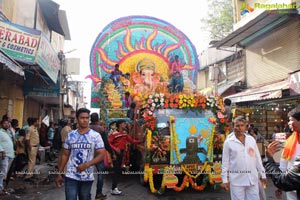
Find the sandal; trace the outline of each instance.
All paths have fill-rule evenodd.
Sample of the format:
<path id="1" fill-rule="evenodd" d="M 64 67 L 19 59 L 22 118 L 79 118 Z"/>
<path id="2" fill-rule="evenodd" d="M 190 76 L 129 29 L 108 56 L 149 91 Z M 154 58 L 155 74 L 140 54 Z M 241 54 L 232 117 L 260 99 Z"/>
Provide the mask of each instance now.
<path id="1" fill-rule="evenodd" d="M 10 193 L 4 190 L 0 191 L 0 196 L 10 195 Z"/>

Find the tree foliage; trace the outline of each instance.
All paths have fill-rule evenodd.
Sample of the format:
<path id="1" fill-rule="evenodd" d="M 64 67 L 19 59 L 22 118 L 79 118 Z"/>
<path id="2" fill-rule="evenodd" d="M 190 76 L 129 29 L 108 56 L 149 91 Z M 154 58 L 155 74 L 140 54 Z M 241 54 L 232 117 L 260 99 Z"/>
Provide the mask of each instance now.
<path id="1" fill-rule="evenodd" d="M 212 40 L 219 40 L 225 37 L 232 31 L 233 25 L 233 15 L 232 0 L 208 0 L 208 12 L 207 16 L 203 21 L 203 25 L 202 29 L 209 32 L 211 41 Z"/>

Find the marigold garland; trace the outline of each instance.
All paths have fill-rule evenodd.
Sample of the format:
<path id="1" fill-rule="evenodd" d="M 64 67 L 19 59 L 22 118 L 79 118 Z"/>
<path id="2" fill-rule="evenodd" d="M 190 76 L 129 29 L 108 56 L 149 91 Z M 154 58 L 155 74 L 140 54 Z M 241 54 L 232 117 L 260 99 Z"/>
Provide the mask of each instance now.
<path id="1" fill-rule="evenodd" d="M 177 134 L 175 130 L 175 126 L 173 122 L 171 125 L 171 130 L 173 134 L 173 139 L 175 146 L 174 144 L 176 155 L 177 160 L 180 164 L 181 162 L 179 150 L 177 145 L 178 143 L 177 138 Z M 194 178 L 195 179 L 201 175 L 206 168 L 207 162 L 206 160 L 201 168 L 198 174 L 194 175 L 192 175 L 185 169 L 184 165 L 181 164 L 181 168 L 185 173 L 186 174 L 190 177 Z M 215 126 L 213 126 L 213 130 L 209 140 L 209 144 L 207 153 L 206 158 L 210 158 L 208 159 L 211 160 L 212 154 L 213 139 L 214 135 L 214 130 Z M 173 116 L 170 116 L 170 121 L 172 122 L 176 121 L 175 120 Z"/>
<path id="2" fill-rule="evenodd" d="M 144 170 L 144 182 L 150 181 L 149 182 L 149 186 L 152 193 L 158 193 L 162 194 L 164 192 L 165 186 L 165 174 L 164 172 L 163 177 L 160 189 L 159 190 L 155 189 L 153 178 L 153 170 L 150 166 L 149 168 L 149 163 L 145 163 Z M 151 147 L 152 136 L 152 132 L 149 128 L 147 131 L 146 140 L 146 150 L 149 151 Z"/>
<path id="3" fill-rule="evenodd" d="M 194 182 L 192 177 L 189 177 L 189 181 L 193 189 L 200 191 L 204 190 L 205 187 L 202 183 L 199 187 L 196 182 Z"/>
<path id="4" fill-rule="evenodd" d="M 194 175 L 190 174 L 187 170 L 183 164 L 180 165 L 182 170 L 185 174 L 184 178 L 180 186 L 176 186 L 172 189 L 178 192 L 182 191 L 185 187 L 189 187 L 189 183 L 193 189 L 200 191 L 204 190 L 205 186 L 204 184 L 198 185 L 192 180 L 198 178 L 203 172 L 206 168 L 209 172 L 210 165 L 209 167 L 208 161 L 212 161 L 212 157 L 213 141 L 215 129 L 215 125 L 213 125 L 213 130 L 208 142 L 209 143 L 206 158 L 207 158 L 200 170 L 198 174 Z M 205 97 L 199 99 L 183 99 L 187 96 L 173 96 L 169 97 L 175 102 L 168 105 L 171 107 L 176 107 L 183 108 L 188 104 L 192 107 L 197 106 L 197 102 L 204 110 L 208 104 L 208 106 L 213 106 L 209 104 L 213 104 L 212 100 L 207 101 Z M 163 176 L 160 189 L 157 190 L 154 185 L 153 174 L 153 169 L 149 165 L 149 163 L 146 163 L 144 169 L 144 180 L 145 182 L 149 181 L 149 186 L 152 193 L 162 194 L 165 190 L 165 173 L 163 173 Z M 174 123 L 175 123 L 175 119 L 172 115 L 170 117 L 171 126 L 170 127 L 173 134 L 173 142 L 177 159 L 180 164 L 181 162 L 180 155 L 178 147 L 178 143 L 177 136 Z M 153 130 L 147 129 L 146 142 L 146 151 L 151 151 L 152 131 Z M 225 132 L 229 132 L 228 130 Z M 169 96 L 165 97 L 168 98 Z M 211 177 L 208 178 L 211 179 Z"/>
<path id="5" fill-rule="evenodd" d="M 179 192 L 183 190 L 184 188 L 189 187 L 189 178 L 186 174 L 183 179 L 182 184 L 180 186 L 176 186 L 172 189 L 175 190 L 177 192 Z"/>

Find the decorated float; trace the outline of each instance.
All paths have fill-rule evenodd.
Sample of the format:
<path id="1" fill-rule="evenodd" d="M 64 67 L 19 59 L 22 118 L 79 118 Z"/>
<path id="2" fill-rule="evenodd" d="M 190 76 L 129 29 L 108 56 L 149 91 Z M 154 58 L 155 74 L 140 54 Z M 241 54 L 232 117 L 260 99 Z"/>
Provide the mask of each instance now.
<path id="1" fill-rule="evenodd" d="M 130 16 L 115 20 L 108 25 L 104 29 L 98 36 L 92 48 L 90 57 L 91 75 L 87 77 L 92 79 L 92 107 L 100 109 L 100 117 L 108 124 L 121 118 L 126 120 L 126 114 L 128 109 L 125 105 L 125 93 L 129 93 L 132 102 L 136 103 L 134 119 L 127 119 L 130 124 L 129 132 L 135 138 L 145 141 L 144 145 L 139 145 L 135 148 L 140 152 L 132 165 L 137 165 L 142 172 L 142 182 L 149 185 L 151 192 L 161 194 L 168 188 L 179 192 L 188 187 L 203 191 L 207 185 L 218 186 L 221 182 L 221 155 L 224 136 L 230 129 L 228 121 L 223 115 L 224 107 L 222 99 L 214 96 L 204 96 L 196 92 L 195 80 L 199 65 L 195 48 L 188 38 L 179 29 L 164 21 L 156 18 L 144 16 Z M 182 88 L 176 91 L 172 86 L 177 70 L 181 78 Z M 111 76 L 117 63 L 121 72 L 116 82 Z"/>

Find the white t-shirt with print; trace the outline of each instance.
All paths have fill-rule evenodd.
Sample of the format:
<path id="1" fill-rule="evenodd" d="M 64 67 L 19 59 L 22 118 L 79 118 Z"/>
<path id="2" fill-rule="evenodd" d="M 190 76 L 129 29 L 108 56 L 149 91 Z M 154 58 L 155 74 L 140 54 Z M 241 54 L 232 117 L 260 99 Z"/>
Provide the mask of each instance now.
<path id="1" fill-rule="evenodd" d="M 95 131 L 91 129 L 87 133 L 81 134 L 76 130 L 69 133 L 64 144 L 64 148 L 71 151 L 70 154 L 69 159 L 67 163 L 66 173 L 66 177 L 77 180 L 82 181 L 94 181 L 93 171 L 95 166 L 91 166 L 82 172 L 78 172 L 76 168 L 81 164 L 88 162 L 94 159 L 94 154 L 95 150 L 104 148 L 104 144 L 100 134 Z"/>

